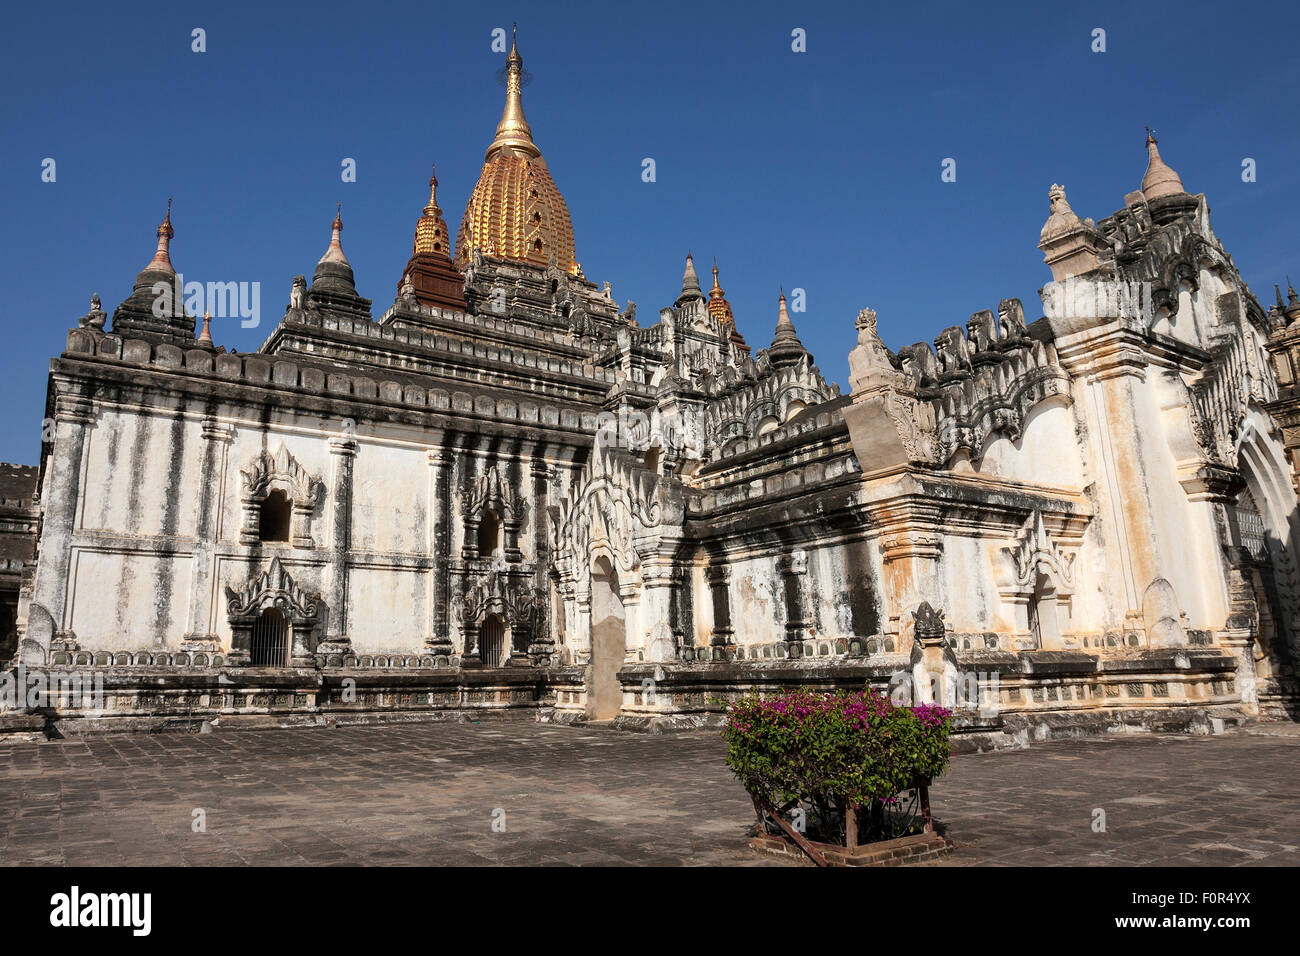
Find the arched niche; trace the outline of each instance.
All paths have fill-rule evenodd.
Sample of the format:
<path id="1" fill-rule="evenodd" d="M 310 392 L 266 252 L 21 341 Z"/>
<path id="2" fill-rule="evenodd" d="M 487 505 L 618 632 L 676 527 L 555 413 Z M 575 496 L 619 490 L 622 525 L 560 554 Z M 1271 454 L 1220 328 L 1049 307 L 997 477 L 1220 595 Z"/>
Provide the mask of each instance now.
<path id="1" fill-rule="evenodd" d="M 617 717 L 622 705 L 622 691 L 618 673 L 624 663 L 626 652 L 626 620 L 618 573 L 614 564 L 607 555 L 601 555 L 593 562 L 591 578 L 592 595 L 591 606 L 591 656 L 588 701 L 588 714 L 591 719 L 602 720 Z"/>

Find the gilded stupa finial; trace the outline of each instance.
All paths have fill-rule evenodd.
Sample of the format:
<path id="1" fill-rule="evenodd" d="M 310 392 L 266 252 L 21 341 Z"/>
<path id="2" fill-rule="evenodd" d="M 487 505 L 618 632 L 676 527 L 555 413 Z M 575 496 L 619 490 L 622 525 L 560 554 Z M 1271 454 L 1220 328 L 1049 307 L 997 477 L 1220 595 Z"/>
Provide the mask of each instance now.
<path id="1" fill-rule="evenodd" d="M 522 59 L 517 49 L 517 23 L 512 28 L 512 46 L 507 58 L 506 82 L 507 92 L 506 104 L 493 141 L 487 151 L 485 159 L 489 159 L 502 149 L 511 148 L 534 157 L 540 156 L 540 151 L 533 142 L 531 131 L 525 117 L 522 105 Z"/>
<path id="2" fill-rule="evenodd" d="M 436 190 L 438 183 L 436 176 L 436 165 L 431 165 L 431 176 L 429 182 L 430 192 L 429 201 L 424 210 L 425 215 L 441 215 L 441 211 L 437 204 L 436 197 Z"/>
<path id="3" fill-rule="evenodd" d="M 429 182 L 429 199 L 417 224 L 413 249 L 413 255 L 428 254 L 435 254 L 439 256 L 449 256 L 450 252 L 447 236 L 447 230 L 442 211 L 438 205 L 436 197 L 436 190 L 438 183 L 436 176 L 436 166 L 431 166 L 431 174 Z"/>

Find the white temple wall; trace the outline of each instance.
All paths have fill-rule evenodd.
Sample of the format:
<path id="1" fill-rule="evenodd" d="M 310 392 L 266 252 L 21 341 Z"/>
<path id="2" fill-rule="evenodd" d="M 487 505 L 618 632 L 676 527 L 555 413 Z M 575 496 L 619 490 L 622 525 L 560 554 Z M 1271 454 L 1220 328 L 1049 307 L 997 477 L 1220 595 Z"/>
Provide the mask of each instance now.
<path id="1" fill-rule="evenodd" d="M 871 540 L 859 540 L 829 546 L 806 549 L 807 571 L 803 592 L 807 607 L 807 619 L 816 625 L 815 637 L 839 638 L 867 637 L 881 632 L 881 599 L 879 549 Z"/>
<path id="2" fill-rule="evenodd" d="M 425 554 L 430 552 L 434 504 L 431 489 L 433 467 L 429 465 L 427 448 L 361 439 L 354 462 L 351 516 L 351 548 L 355 550 Z"/>
<path id="3" fill-rule="evenodd" d="M 188 553 L 158 555 L 146 553 L 110 552 L 84 547 L 74 549 L 69 604 L 70 626 L 84 646 L 133 651 L 159 646 L 176 646 L 184 630 L 185 601 L 190 589 L 191 564 Z"/>
<path id="4" fill-rule="evenodd" d="M 978 538 L 955 535 L 944 535 L 942 557 L 940 561 L 940 577 L 943 593 L 926 599 L 935 608 L 945 611 L 945 621 L 956 631 L 1007 630 L 1011 622 L 1009 614 L 1004 622 L 999 620 L 1002 603 L 994 576 L 993 560 L 988 543 Z"/>
<path id="5" fill-rule="evenodd" d="M 355 652 L 361 654 L 406 652 L 415 653 L 422 649 L 427 636 L 430 618 L 428 579 L 432 571 L 420 569 L 401 569 L 388 565 L 354 567 L 349 567 L 347 598 L 348 631 Z"/>
<path id="6" fill-rule="evenodd" d="M 83 496 L 77 524 L 78 530 L 102 530 L 125 535 L 193 535 L 195 526 L 195 511 L 201 475 L 202 447 L 200 419 L 173 411 L 105 408 L 99 411 L 94 425 L 86 430 L 87 441 L 83 457 Z"/>
<path id="7" fill-rule="evenodd" d="M 1025 417 L 1020 438 L 1016 442 L 999 432 L 988 440 L 976 471 L 981 474 L 1037 484 L 1080 488 L 1083 483 L 1082 455 L 1077 434 L 1074 413 L 1065 395 L 1043 401 L 1030 410 Z"/>
<path id="8" fill-rule="evenodd" d="M 729 588 L 731 624 L 736 644 L 744 646 L 785 640 L 785 623 L 787 619 L 784 595 L 784 582 L 774 560 L 770 555 L 746 557 L 731 563 L 731 578 Z M 712 600 L 707 585 L 702 598 L 707 601 Z"/>

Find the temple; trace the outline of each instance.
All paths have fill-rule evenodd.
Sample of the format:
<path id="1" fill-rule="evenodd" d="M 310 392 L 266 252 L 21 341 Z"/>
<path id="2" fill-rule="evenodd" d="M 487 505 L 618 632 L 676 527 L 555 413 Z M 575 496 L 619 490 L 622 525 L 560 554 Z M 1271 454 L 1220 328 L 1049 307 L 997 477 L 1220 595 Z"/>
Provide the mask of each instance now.
<path id="1" fill-rule="evenodd" d="M 358 290 L 338 210 L 314 273 L 293 278 L 284 316 L 254 354 L 227 352 L 179 301 L 158 310 L 153 287 L 173 281 L 180 248 L 169 206 L 153 255 L 107 326 L 97 298 L 52 364 L 38 488 L 13 508 L 34 547 L 16 560 L 12 663 L 51 677 L 94 669 L 106 675 L 103 701 L 58 701 L 40 717 L 61 733 L 117 727 L 178 727 L 220 714 L 224 726 L 512 717 L 653 729 L 714 723 L 727 697 L 755 688 L 875 686 L 956 707 L 960 729 L 982 745 L 1129 728 L 1209 732 L 1230 723 L 1284 715 L 1297 707 L 1296 445 L 1300 445 L 1300 305 L 1262 309 L 1211 228 L 1206 197 L 1189 193 L 1148 135 L 1146 174 L 1110 217 L 1081 220 L 1056 184 L 1037 245 L 1051 274 L 1034 321 L 1016 298 L 979 310 L 925 342 L 889 348 L 869 307 L 844 324 L 850 392 L 824 378 L 776 288 L 769 316 L 735 316 L 714 263 L 708 292 L 688 254 L 679 290 L 648 326 L 582 273 L 569 211 L 523 114 L 518 46 L 511 45 L 505 108 L 452 245 L 432 175 L 409 258 L 381 315 Z"/>

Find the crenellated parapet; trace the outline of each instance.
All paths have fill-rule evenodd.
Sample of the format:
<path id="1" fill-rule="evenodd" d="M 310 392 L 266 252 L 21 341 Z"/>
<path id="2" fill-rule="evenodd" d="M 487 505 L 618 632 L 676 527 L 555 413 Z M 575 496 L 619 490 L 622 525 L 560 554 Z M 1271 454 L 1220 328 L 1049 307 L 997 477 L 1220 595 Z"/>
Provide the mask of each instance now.
<path id="1" fill-rule="evenodd" d="M 710 403 L 705 406 L 705 457 L 715 458 L 731 453 L 741 444 L 758 439 L 789 421 L 805 408 L 823 403 L 839 396 L 839 386 L 827 382 L 817 367 L 806 362 L 771 370 L 768 374 Z"/>
<path id="2" fill-rule="evenodd" d="M 319 366 L 273 355 L 222 353 L 200 348 L 183 350 L 175 345 L 94 333 L 86 329 L 70 330 L 63 358 L 89 360 L 127 369 L 143 368 L 176 375 L 195 383 L 207 382 L 275 389 L 287 400 L 290 395 L 301 395 L 308 404 L 331 399 L 389 406 L 420 413 L 433 412 L 594 432 L 597 426 L 597 413 L 589 408 L 565 406 L 425 385 L 409 379 L 401 381 L 330 371 Z M 469 357 L 508 360 L 522 368 L 559 372 L 567 367 L 564 363 L 535 354 L 488 347 L 482 344 L 447 339 L 440 341 L 447 351 Z M 602 383 L 613 385 L 616 377 L 612 370 L 594 369 L 589 374 Z M 398 329 L 389 331 L 398 342 L 419 334 Z"/>
<path id="3" fill-rule="evenodd" d="M 1029 412 L 1043 401 L 1059 396 L 1070 401 L 1070 377 L 1058 364 L 1049 331 L 1036 323 L 1033 335 L 1025 322 L 1023 308 L 1018 298 L 1001 301 L 996 319 L 991 309 L 975 313 L 965 326 L 947 327 L 935 339 L 934 348 L 924 341 L 904 348 L 895 358 L 879 339 L 873 310 L 863 310 L 858 319 L 859 344 L 850 357 L 855 404 L 873 403 L 880 424 L 870 437 L 861 434 L 868 448 L 892 444 L 898 448 L 883 459 L 869 452 L 863 467 L 876 463 L 942 465 L 963 449 L 977 462 L 992 437 L 999 434 L 1018 440 Z"/>

